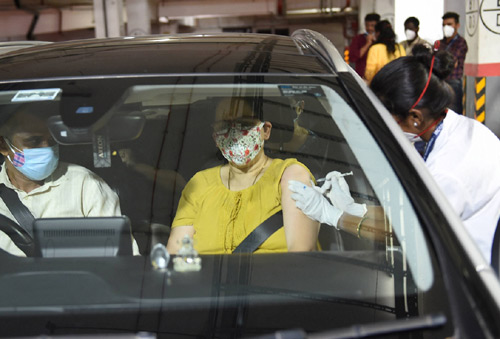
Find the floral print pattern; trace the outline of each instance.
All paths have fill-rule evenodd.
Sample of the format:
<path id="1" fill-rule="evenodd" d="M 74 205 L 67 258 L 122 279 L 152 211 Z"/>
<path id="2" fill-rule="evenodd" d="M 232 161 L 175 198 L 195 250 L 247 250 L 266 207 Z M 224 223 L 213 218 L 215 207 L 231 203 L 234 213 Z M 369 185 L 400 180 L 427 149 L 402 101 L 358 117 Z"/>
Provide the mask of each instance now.
<path id="1" fill-rule="evenodd" d="M 263 122 L 258 125 L 248 130 L 243 130 L 233 126 L 224 134 L 214 134 L 213 136 L 217 146 L 228 161 L 240 166 L 246 165 L 255 158 L 262 148 L 264 143 L 260 133 L 264 124 Z"/>

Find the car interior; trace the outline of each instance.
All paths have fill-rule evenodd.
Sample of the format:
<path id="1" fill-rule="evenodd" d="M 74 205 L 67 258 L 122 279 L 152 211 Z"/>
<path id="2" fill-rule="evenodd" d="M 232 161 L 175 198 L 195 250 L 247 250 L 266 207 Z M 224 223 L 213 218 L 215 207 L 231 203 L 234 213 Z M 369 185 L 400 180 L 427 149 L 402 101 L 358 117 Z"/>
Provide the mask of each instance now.
<path id="1" fill-rule="evenodd" d="M 156 242 L 166 242 L 183 186 L 197 172 L 226 162 L 213 142 L 211 125 L 214 121 L 217 102 L 227 95 L 228 89 L 216 91 L 212 89 L 181 93 L 177 90 L 174 96 L 158 86 L 137 86 L 127 92 L 104 114 L 94 121 L 90 120 L 89 114 L 79 113 L 98 109 L 92 102 L 66 103 L 63 96 L 60 104 L 61 114 L 51 117 L 48 121 L 50 132 L 60 145 L 61 160 L 87 167 L 105 180 L 119 194 L 122 213 L 130 218 L 134 236 L 138 242 L 142 254 L 147 254 Z M 355 173 L 346 178 L 355 201 L 370 204 L 377 204 L 378 200 L 355 157 L 327 109 L 328 105 L 325 98 L 311 93 L 289 95 L 285 96 L 275 90 L 271 94 L 261 95 L 248 91 L 242 95 L 253 101 L 256 108 L 262 112 L 262 120 L 271 122 L 273 126 L 270 139 L 265 143 L 265 153 L 272 158 L 296 158 L 308 167 L 316 180 L 323 178 L 332 170 Z M 377 247 L 376 243 L 361 240 L 354 236 L 325 225 L 321 229 L 319 240 L 322 250 L 342 250 Z"/>
<path id="2" fill-rule="evenodd" d="M 115 89 L 106 98 L 88 84 L 78 85 L 70 82 L 69 89 L 43 92 L 35 95 L 53 95 L 53 114 L 47 121 L 48 130 L 59 145 L 60 160 L 86 167 L 101 177 L 119 196 L 122 214 L 130 220 L 131 230 L 142 255 L 148 255 L 155 244 L 167 242 L 170 228 L 182 190 L 189 179 L 198 171 L 222 164 L 226 161 L 213 141 L 211 124 L 215 121 L 216 104 L 223 98 L 234 97 L 251 101 L 263 120 L 272 123 L 271 137 L 263 147 L 270 158 L 296 158 L 308 167 L 318 184 L 332 170 L 354 174 L 345 177 L 352 196 L 357 202 L 369 205 L 381 205 L 378 198 L 357 158 L 335 120 L 349 107 L 343 102 L 333 105 L 321 86 L 277 85 L 258 86 L 172 85 L 135 85 L 121 91 Z M 323 250 L 385 250 L 387 243 L 397 244 L 397 238 L 388 232 L 390 240 L 376 241 L 345 232 L 325 224 L 320 228 L 319 247 Z M 13 91 L 10 95 L 19 97 L 19 92 Z"/>
<path id="3" fill-rule="evenodd" d="M 159 85 L 134 85 L 121 92 L 112 93 L 104 105 L 94 98 L 72 92 L 65 96 L 65 90 L 59 91 L 52 100 L 54 110 L 46 121 L 50 134 L 59 145 L 60 161 L 84 166 L 99 176 L 119 195 L 122 217 L 97 220 L 80 219 L 36 222 L 41 229 L 58 224 L 71 241 L 58 242 L 51 247 L 37 248 L 35 260 L 64 256 L 69 250 L 85 256 L 89 254 L 117 256 L 117 262 L 123 263 L 121 256 L 130 256 L 130 244 L 122 239 L 131 232 L 143 256 L 148 256 L 156 243 L 166 244 L 182 191 L 189 179 L 198 171 L 220 165 L 226 161 L 215 146 L 212 127 L 218 102 L 225 98 L 244 98 L 251 101 L 263 120 L 272 123 L 271 138 L 264 144 L 264 150 L 270 158 L 296 158 L 309 168 L 318 186 L 331 170 L 353 174 L 345 177 L 355 202 L 382 207 L 382 227 L 385 231 L 383 239 L 366 238 L 322 224 L 318 239 L 321 252 L 307 253 L 303 256 L 287 255 L 287 260 L 298 260 L 313 273 L 321 275 L 325 261 L 343 265 L 350 262 L 371 278 L 358 282 L 370 301 L 363 310 L 369 313 L 378 308 L 382 317 L 389 318 L 396 312 L 398 317 L 418 314 L 416 285 L 424 291 L 431 288 L 433 280 L 431 259 L 426 251 L 418 252 L 415 247 L 427 245 L 419 231 L 418 221 L 392 174 L 378 163 L 385 163 L 373 150 L 374 144 L 359 120 L 348 120 L 352 109 L 343 99 L 330 93 L 321 86 L 271 85 Z M 259 255 L 254 266 L 240 263 L 235 259 L 210 256 L 207 260 L 215 265 L 226 260 L 231 270 L 245 269 L 237 274 L 239 280 L 246 269 L 270 268 L 277 263 Z M 119 246 L 114 246 L 111 251 L 98 240 L 102 234 L 92 234 L 96 247 L 88 249 L 88 229 L 96 230 L 95 222 L 106 225 L 107 231 L 116 232 Z M 388 211 L 398 209 L 401 220 L 385 218 L 386 206 Z M 326 279 L 318 282 L 326 296 L 332 293 Z M 226 280 L 222 272 L 214 273 L 214 285 Z M 280 281 L 269 281 L 263 278 L 262 282 L 269 291 Z M 329 276 L 334 280 L 336 265 L 326 265 Z M 15 104 L 9 103 L 2 112 L 15 112 Z M 172 298 L 174 318 L 182 318 Z M 246 285 L 229 277 L 226 284 Z M 4 92 L 7 103 L 18 91 L 11 91 L 10 96 Z M 297 266 L 295 271 L 283 272 L 283 277 L 303 269 Z M 189 275 L 176 277 L 190 284 Z M 408 296 L 401 290 L 404 286 L 412 289 Z M 307 267 L 308 260 L 314 260 L 316 267 Z M 197 302 L 195 298 L 186 300 L 187 304 Z M 347 289 L 351 288 L 350 283 L 343 281 Z M 204 325 L 203 319 L 199 319 L 199 327 Z M 347 303 L 356 303 L 352 296 Z M 405 238 L 405 232 L 411 232 L 411 236 Z M 176 287 L 182 289 L 182 284 L 177 282 Z M 68 232 L 71 228 L 81 233 Z M 46 265 L 57 265 L 47 260 Z M 255 320 L 261 316 L 255 313 Z M 232 295 L 230 290 L 223 292 Z"/>

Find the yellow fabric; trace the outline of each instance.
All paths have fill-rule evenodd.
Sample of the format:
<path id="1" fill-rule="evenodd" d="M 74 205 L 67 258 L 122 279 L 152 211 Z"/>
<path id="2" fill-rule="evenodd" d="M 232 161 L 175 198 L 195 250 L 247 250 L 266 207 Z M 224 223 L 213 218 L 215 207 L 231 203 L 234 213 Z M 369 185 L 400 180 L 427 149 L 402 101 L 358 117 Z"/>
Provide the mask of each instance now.
<path id="1" fill-rule="evenodd" d="M 378 71 L 384 66 L 391 61 L 398 58 L 406 55 L 405 49 L 399 44 L 396 44 L 396 49 L 394 54 L 388 56 L 387 47 L 383 44 L 376 44 L 371 46 L 368 52 L 367 57 L 366 67 L 365 74 L 365 79 L 370 82 Z"/>
<path id="2" fill-rule="evenodd" d="M 281 209 L 281 188 L 280 183 L 283 172 L 289 165 L 298 164 L 306 167 L 295 159 L 274 159 L 268 168 L 255 184 L 241 191 L 230 191 L 223 184 L 220 175 L 221 165 L 196 173 L 184 188 L 177 212 L 171 227 L 184 226 L 194 226 L 195 231 L 194 238 L 195 249 L 200 253 L 210 254 L 231 253 L 245 238 L 249 234 L 265 220 Z M 287 250 L 284 228 L 282 227 L 265 241 L 254 253 L 286 252 Z"/>

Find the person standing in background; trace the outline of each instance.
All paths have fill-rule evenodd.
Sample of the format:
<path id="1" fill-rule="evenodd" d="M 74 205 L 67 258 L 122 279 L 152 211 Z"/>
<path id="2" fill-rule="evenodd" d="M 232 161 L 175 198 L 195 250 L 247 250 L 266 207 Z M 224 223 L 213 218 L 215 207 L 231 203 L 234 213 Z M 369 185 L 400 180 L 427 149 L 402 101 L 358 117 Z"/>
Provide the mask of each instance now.
<path id="1" fill-rule="evenodd" d="M 418 33 L 419 31 L 419 20 L 415 17 L 408 17 L 404 23 L 405 33 L 407 40 L 400 43 L 405 49 L 407 56 L 411 56 L 413 47 L 418 44 L 422 44 L 430 49 L 432 48 L 431 44 L 427 41 L 419 37 Z"/>
<path id="2" fill-rule="evenodd" d="M 383 20 L 376 24 L 375 29 L 376 43 L 370 48 L 367 57 L 364 80 L 369 84 L 377 72 L 389 62 L 395 59 L 406 55 L 404 48 L 400 44 L 396 43 L 396 36 L 389 21 Z"/>
<path id="3" fill-rule="evenodd" d="M 468 47 L 465 39 L 458 34 L 458 28 L 460 27 L 458 14 L 454 12 L 448 12 L 443 15 L 443 33 L 444 37 L 440 41 L 439 50 L 446 50 L 452 54 L 455 60 L 454 69 L 446 81 L 452 88 L 455 94 L 455 97 L 450 107 L 455 112 L 459 114 L 463 114 L 462 100 L 463 94 L 463 86 L 462 82 L 465 57 L 468 50 Z"/>
<path id="4" fill-rule="evenodd" d="M 362 77 L 364 76 L 366 65 L 366 59 L 368 52 L 368 50 L 375 40 L 375 26 L 380 20 L 380 15 L 376 13 L 370 13 L 365 16 L 365 32 L 361 34 L 356 35 L 353 39 L 349 48 L 350 60 L 355 63 L 355 71 Z"/>

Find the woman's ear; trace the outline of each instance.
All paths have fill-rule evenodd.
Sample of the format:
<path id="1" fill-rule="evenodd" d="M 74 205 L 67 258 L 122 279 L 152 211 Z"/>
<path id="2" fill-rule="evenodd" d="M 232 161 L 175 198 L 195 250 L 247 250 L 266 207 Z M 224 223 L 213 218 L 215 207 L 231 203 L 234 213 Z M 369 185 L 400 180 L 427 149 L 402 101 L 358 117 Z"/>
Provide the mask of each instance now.
<path id="1" fill-rule="evenodd" d="M 418 129 L 420 129 L 424 126 L 425 118 L 424 114 L 422 110 L 413 108 L 409 112 L 409 114 L 407 118 L 408 122 L 409 125 Z"/>
<path id="2" fill-rule="evenodd" d="M 269 121 L 265 121 L 264 124 L 264 125 L 261 131 L 262 135 L 264 140 L 268 140 L 270 137 L 272 126 L 272 125 Z"/>

